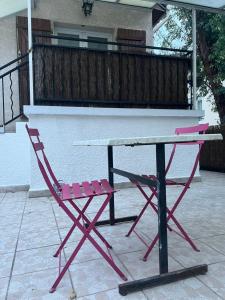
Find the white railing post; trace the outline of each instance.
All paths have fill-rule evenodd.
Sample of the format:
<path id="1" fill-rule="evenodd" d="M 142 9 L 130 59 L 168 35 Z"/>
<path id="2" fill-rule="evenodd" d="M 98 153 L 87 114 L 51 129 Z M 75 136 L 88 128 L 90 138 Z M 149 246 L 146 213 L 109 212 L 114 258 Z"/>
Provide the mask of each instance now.
<path id="1" fill-rule="evenodd" d="M 193 79 L 192 77 L 193 87 L 193 109 L 197 109 L 197 36 L 196 17 L 196 9 L 192 9 L 192 35 L 193 51 L 192 62 L 192 66 L 193 70 L 192 73 Z"/>
<path id="2" fill-rule="evenodd" d="M 30 105 L 33 106 L 34 104 L 34 92 L 33 69 L 33 53 L 32 30 L 32 5 L 31 1 L 33 0 L 27 0 L 27 4 L 28 20 L 28 42 L 29 60 L 29 82 L 30 100 Z"/>

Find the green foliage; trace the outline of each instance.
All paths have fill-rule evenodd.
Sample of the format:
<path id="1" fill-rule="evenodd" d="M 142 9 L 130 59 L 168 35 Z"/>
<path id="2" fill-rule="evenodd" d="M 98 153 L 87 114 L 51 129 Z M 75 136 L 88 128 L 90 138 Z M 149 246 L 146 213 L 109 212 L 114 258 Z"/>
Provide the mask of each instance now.
<path id="1" fill-rule="evenodd" d="M 209 58 L 214 67 L 215 71 L 215 81 L 222 83 L 225 79 L 225 16 L 223 15 L 206 13 L 207 12 L 197 12 L 197 31 L 203 31 L 206 37 L 207 45 L 210 51 Z M 171 8 L 169 11 L 169 20 L 164 24 L 165 28 L 158 32 L 161 34 L 161 47 L 174 47 L 174 41 L 179 41 L 182 48 L 187 49 L 192 49 L 192 14 L 190 10 L 179 8 Z M 208 79 L 204 70 L 204 65 L 201 57 L 198 54 L 198 76 L 199 90 L 202 95 L 206 95 L 210 90 L 209 77 Z M 217 91 L 219 93 L 225 93 L 225 88 L 220 88 L 223 90 Z"/>

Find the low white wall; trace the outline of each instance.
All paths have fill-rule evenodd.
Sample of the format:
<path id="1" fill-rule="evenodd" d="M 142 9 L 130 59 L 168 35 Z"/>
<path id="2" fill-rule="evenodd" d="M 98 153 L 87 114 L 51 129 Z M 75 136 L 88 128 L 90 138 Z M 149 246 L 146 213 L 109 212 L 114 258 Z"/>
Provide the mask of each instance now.
<path id="1" fill-rule="evenodd" d="M 26 133 L 25 128 L 25 123 L 16 123 L 16 133 L 10 133 L 0 134 L 0 187 L 0 191 L 5 191 L 22 189 L 23 190 L 29 188 L 30 176 L 30 151 L 29 140 Z"/>
<path id="2" fill-rule="evenodd" d="M 36 107 L 25 106 L 25 113 L 29 118 L 29 123 L 31 127 L 36 127 L 40 130 L 41 137 L 46 147 L 46 152 L 58 178 L 62 179 L 66 182 L 79 181 L 107 177 L 107 147 L 78 147 L 72 146 L 73 141 L 78 140 L 107 138 L 114 137 L 146 136 L 153 135 L 162 135 L 173 134 L 176 127 L 190 126 L 198 123 L 199 119 L 204 113 L 199 111 L 175 110 L 139 109 L 88 108 L 56 107 Z M 143 146 L 134 148 L 126 147 L 114 147 L 114 166 L 125 170 L 142 174 L 155 172 L 155 146 Z M 179 147 L 174 166 L 169 174 L 169 177 L 181 178 L 189 176 L 195 153 L 190 147 Z M 46 187 L 38 170 L 35 158 L 32 152 L 31 159 L 30 193 L 46 189 Z M 127 181 L 125 178 L 116 176 L 115 182 L 122 182 Z M 167 153 L 171 148 L 171 146 L 167 146 Z"/>

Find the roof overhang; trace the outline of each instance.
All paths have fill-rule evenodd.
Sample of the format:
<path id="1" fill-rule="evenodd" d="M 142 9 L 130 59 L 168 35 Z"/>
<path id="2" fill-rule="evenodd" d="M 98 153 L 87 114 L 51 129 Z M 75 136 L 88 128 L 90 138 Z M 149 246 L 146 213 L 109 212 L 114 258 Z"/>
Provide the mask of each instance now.
<path id="1" fill-rule="evenodd" d="M 99 0 L 101 1 L 118 4 L 122 4 L 127 5 L 139 7 L 152 8 L 157 4 L 162 5 L 171 5 L 193 9 L 202 10 L 215 13 L 220 13 L 225 14 L 225 0 Z"/>
<path id="2" fill-rule="evenodd" d="M 23 10 L 27 8 L 27 0 L 0 0 L 0 18 L 8 16 Z"/>

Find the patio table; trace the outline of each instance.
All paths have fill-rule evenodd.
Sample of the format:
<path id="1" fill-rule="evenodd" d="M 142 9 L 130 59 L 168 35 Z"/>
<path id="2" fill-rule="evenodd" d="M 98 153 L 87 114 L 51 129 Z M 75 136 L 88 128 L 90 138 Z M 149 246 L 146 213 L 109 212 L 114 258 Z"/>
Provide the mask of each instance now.
<path id="1" fill-rule="evenodd" d="M 108 148 L 108 175 L 110 184 L 114 187 L 114 173 L 150 186 L 157 186 L 158 194 L 158 221 L 159 243 L 159 275 L 138 280 L 122 284 L 119 285 L 119 291 L 121 295 L 125 295 L 128 293 L 155 286 L 198 275 L 207 273 L 208 268 L 206 264 L 171 272 L 168 271 L 168 255 L 167 232 L 167 216 L 166 189 L 165 158 L 165 145 L 169 144 L 200 141 L 207 141 L 222 140 L 223 138 L 221 134 L 204 134 L 200 135 L 181 135 L 159 136 L 140 137 L 120 138 L 116 138 L 93 140 L 74 141 L 73 146 L 104 146 Z M 113 168 L 113 147 L 126 146 L 142 146 L 145 145 L 156 145 L 156 151 L 157 183 L 152 180 L 142 176 L 121 170 Z M 137 217 L 133 216 L 129 216 L 124 218 L 115 218 L 114 196 L 111 198 L 110 205 L 110 211 L 109 220 L 100 221 L 98 225 L 103 225 L 107 224 L 114 225 L 115 223 L 133 220 Z"/>

